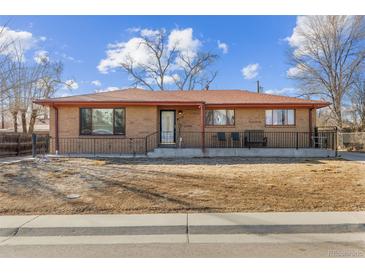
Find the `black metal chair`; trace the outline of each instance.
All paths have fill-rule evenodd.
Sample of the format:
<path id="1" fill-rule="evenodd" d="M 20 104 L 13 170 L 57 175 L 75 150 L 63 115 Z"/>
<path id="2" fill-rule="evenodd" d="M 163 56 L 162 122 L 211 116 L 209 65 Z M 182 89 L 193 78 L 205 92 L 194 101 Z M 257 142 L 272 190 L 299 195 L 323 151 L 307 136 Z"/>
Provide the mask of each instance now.
<path id="1" fill-rule="evenodd" d="M 240 136 L 239 132 L 231 132 L 232 147 L 240 147 Z"/>
<path id="2" fill-rule="evenodd" d="M 225 147 L 227 143 L 226 136 L 225 132 L 217 132 L 217 137 L 219 145 L 219 147 L 223 147 L 221 146 Z"/>
<path id="3" fill-rule="evenodd" d="M 246 147 L 266 147 L 267 145 L 267 137 L 265 137 L 265 134 L 263 130 L 246 130 L 244 133 L 244 143 Z"/>

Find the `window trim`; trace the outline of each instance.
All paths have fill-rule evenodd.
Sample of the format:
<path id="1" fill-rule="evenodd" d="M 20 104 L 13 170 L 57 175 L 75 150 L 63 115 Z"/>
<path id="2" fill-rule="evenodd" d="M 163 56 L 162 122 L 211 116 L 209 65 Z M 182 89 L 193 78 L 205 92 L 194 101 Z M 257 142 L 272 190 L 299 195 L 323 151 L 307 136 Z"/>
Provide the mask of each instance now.
<path id="1" fill-rule="evenodd" d="M 264 113 L 265 119 L 265 127 L 296 127 L 296 109 L 291 109 L 293 108 L 287 109 L 277 109 L 273 108 L 275 109 L 265 109 Z M 277 125 L 273 124 L 273 120 L 274 118 L 273 111 L 276 110 L 293 110 L 294 114 L 294 123 L 292 124 L 285 124 Z M 272 124 L 267 124 L 266 117 L 266 111 L 269 111 L 267 110 L 272 111 Z"/>
<path id="2" fill-rule="evenodd" d="M 235 112 L 236 114 L 236 109 L 232 108 L 217 108 L 215 109 L 206 109 L 204 115 L 205 127 L 235 127 L 236 123 L 236 117 Z M 213 116 L 213 124 L 207 124 L 206 121 L 206 112 L 209 111 L 214 111 L 216 110 L 232 110 L 233 112 L 234 122 L 233 124 L 229 124 L 219 125 L 214 124 L 214 113 Z"/>
<path id="3" fill-rule="evenodd" d="M 126 134 L 126 108 L 124 107 L 116 107 L 112 108 L 108 107 L 82 107 L 84 108 L 79 108 L 79 136 L 96 136 L 94 137 L 101 136 L 125 136 Z M 113 111 L 112 123 L 113 125 L 113 134 L 96 134 L 92 133 L 93 121 L 93 109 L 112 109 Z M 81 132 L 82 128 L 81 126 L 82 120 L 81 115 L 82 117 L 82 110 L 85 109 L 91 109 L 91 134 L 84 134 Z M 123 109 L 124 111 L 124 133 L 120 134 L 116 134 L 115 131 L 115 110 L 117 109 Z"/>

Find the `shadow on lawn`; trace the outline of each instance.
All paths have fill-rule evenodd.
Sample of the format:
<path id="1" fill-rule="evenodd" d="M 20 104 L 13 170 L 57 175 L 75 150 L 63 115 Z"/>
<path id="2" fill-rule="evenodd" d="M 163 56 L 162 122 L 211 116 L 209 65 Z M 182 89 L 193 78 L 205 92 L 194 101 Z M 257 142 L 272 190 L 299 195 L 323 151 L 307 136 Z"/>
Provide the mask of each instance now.
<path id="1" fill-rule="evenodd" d="M 158 204 L 163 201 L 166 201 L 178 207 L 176 208 L 169 208 L 170 211 L 176 209 L 176 210 L 180 209 L 189 210 L 194 210 L 213 211 L 219 209 L 217 208 L 196 205 L 191 202 L 191 200 L 187 199 L 185 200 L 170 194 L 171 193 L 162 192 L 157 190 L 155 191 L 151 189 L 147 189 L 137 184 L 129 183 L 112 179 L 105 180 L 105 179 L 99 176 L 95 175 L 88 175 L 95 180 L 99 180 L 104 181 L 105 184 L 111 187 L 120 188 L 128 192 L 130 192 L 150 201 L 155 202 L 157 207 L 161 207 Z M 98 191 L 98 189 L 95 190 Z"/>

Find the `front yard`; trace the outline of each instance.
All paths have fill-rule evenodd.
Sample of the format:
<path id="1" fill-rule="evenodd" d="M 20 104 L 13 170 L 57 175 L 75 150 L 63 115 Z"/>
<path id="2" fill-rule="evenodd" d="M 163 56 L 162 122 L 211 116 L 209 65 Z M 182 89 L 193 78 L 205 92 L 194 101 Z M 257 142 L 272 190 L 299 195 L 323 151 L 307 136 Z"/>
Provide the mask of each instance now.
<path id="1" fill-rule="evenodd" d="M 232 158 L 209 159 L 205 158 L 189 159 L 110 159 L 59 158 L 46 161 L 39 160 L 8 165 L 0 165 L 0 214 L 64 214 L 97 213 L 147 213 L 170 212 L 217 212 L 314 211 L 356 211 L 365 210 L 365 166 L 358 163 L 341 160 L 319 159 L 254 159 Z M 80 198 L 72 199 L 66 198 L 71 194 L 79 194 Z"/>

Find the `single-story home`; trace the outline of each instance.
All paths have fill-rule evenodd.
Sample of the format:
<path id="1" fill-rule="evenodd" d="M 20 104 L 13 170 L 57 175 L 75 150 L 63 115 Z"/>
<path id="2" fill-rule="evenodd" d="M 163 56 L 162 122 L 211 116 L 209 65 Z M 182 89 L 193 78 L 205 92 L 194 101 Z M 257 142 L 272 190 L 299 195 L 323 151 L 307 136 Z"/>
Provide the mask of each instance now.
<path id="1" fill-rule="evenodd" d="M 51 152 L 68 153 L 109 153 L 113 154 L 134 153 L 146 153 L 157 148 L 199 148 L 203 150 L 209 148 L 249 148 L 253 147 L 270 148 L 309 148 L 327 146 L 331 146 L 329 136 L 319 136 L 316 130 L 316 110 L 328 106 L 327 102 L 316 100 L 311 100 L 238 90 L 151 91 L 134 88 L 129 89 L 48 99 L 36 100 L 35 103 L 50 107 L 50 135 L 52 140 Z"/>

